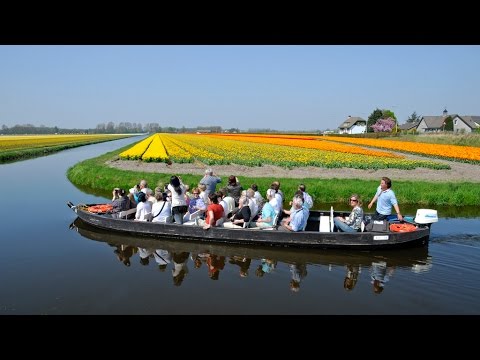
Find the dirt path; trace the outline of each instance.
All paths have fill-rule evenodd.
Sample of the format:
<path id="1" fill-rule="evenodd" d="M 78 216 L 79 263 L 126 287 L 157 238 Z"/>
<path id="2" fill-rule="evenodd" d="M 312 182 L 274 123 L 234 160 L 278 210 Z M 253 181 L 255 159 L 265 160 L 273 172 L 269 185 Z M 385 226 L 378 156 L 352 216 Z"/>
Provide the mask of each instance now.
<path id="1" fill-rule="evenodd" d="M 297 178 L 345 178 L 378 179 L 385 175 L 396 180 L 424 180 L 428 181 L 451 182 L 461 181 L 472 182 L 480 182 L 480 166 L 471 164 L 435 159 L 435 161 L 450 164 L 451 170 L 437 170 L 422 168 L 418 168 L 414 170 L 393 169 L 367 170 L 344 168 L 329 169 L 314 167 L 298 167 L 291 170 L 277 166 L 267 165 L 260 167 L 249 167 L 242 165 L 217 165 L 211 166 L 215 174 L 221 176 L 237 175 L 239 176 L 244 175 L 252 177 Z M 200 162 L 185 164 L 180 164 L 174 163 L 168 166 L 164 163 L 147 163 L 140 161 L 113 160 L 106 163 L 111 167 L 126 170 L 163 173 L 172 174 L 192 174 L 203 175 L 207 166 Z M 401 154 L 409 159 L 427 159 L 420 156 Z"/>

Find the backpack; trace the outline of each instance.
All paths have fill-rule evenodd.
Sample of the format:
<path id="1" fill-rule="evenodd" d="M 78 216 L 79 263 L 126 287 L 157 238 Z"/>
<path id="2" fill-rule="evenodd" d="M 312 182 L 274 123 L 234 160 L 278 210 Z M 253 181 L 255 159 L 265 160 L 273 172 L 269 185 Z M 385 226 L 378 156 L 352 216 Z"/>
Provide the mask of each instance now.
<path id="1" fill-rule="evenodd" d="M 365 226 L 365 231 L 374 232 L 389 232 L 389 222 L 386 220 L 372 220 Z"/>

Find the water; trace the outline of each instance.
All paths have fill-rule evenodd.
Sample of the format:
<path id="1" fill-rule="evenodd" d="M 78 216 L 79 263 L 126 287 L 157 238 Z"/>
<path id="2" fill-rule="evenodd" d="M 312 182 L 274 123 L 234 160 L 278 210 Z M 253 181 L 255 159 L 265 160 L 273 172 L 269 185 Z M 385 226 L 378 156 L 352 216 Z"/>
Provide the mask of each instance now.
<path id="1" fill-rule="evenodd" d="M 67 169 L 79 161 L 114 150 L 138 140 L 134 138 L 76 148 L 48 156 L 0 166 L 0 183 L 4 190 L 0 263 L 0 314 L 480 314 L 480 284 L 478 280 L 480 258 L 479 209 L 473 209 L 460 217 L 441 217 L 439 223 L 433 225 L 430 244 L 424 248 L 376 252 L 334 251 L 295 251 L 284 249 L 205 245 L 169 240 L 157 241 L 117 235 L 92 229 L 80 222 L 65 202 L 82 203 L 106 202 L 110 199 L 82 192 L 69 182 L 65 174 Z M 150 253 L 148 264 L 142 265 L 140 256 Z"/>

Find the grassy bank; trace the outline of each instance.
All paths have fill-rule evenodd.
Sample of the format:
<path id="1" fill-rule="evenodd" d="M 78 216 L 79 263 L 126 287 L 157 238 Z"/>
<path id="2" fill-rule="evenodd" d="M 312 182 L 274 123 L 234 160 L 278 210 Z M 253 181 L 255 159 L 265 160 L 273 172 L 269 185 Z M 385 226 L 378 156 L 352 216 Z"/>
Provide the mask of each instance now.
<path id="1" fill-rule="evenodd" d="M 78 187 L 92 189 L 98 194 L 110 198 L 113 187 L 131 188 L 142 179 L 147 180 L 150 188 L 168 183 L 171 173 L 164 174 L 121 170 L 108 167 L 105 162 L 117 157 L 119 153 L 131 146 L 129 145 L 125 147 L 92 159 L 81 162 L 68 169 L 67 174 L 68 179 Z M 379 180 L 339 179 L 320 179 L 308 178 L 303 180 L 297 179 L 279 179 L 271 177 L 261 178 L 246 177 L 239 174 L 238 178 L 244 187 L 249 187 L 252 183 L 256 183 L 263 196 L 273 180 L 279 180 L 283 191 L 287 198 L 292 197 L 301 181 L 307 186 L 307 190 L 315 199 L 316 203 L 344 203 L 352 193 L 357 193 L 362 197 L 365 207 L 373 196 L 379 184 Z M 464 182 L 447 182 L 443 183 L 419 181 L 397 181 L 392 178 L 395 193 L 400 204 L 419 206 L 477 206 L 480 202 L 480 187 L 476 184 Z M 202 175 L 195 175 L 179 174 L 184 183 L 190 185 L 191 190 L 200 180 Z M 226 185 L 227 177 L 222 175 L 222 182 L 218 185 L 222 187 Z"/>

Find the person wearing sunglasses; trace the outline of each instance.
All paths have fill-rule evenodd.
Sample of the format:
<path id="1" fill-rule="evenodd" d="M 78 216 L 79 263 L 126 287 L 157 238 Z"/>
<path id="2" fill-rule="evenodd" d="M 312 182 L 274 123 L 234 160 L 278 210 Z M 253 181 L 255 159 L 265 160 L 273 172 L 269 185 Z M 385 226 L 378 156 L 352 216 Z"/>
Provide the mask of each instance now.
<path id="1" fill-rule="evenodd" d="M 349 203 L 352 208 L 352 210 L 348 218 L 340 217 L 334 217 L 334 223 L 336 227 L 339 231 L 346 232 L 356 232 L 360 230 L 363 218 L 363 214 L 362 203 L 360 197 L 356 194 L 352 194 L 349 199 Z"/>

